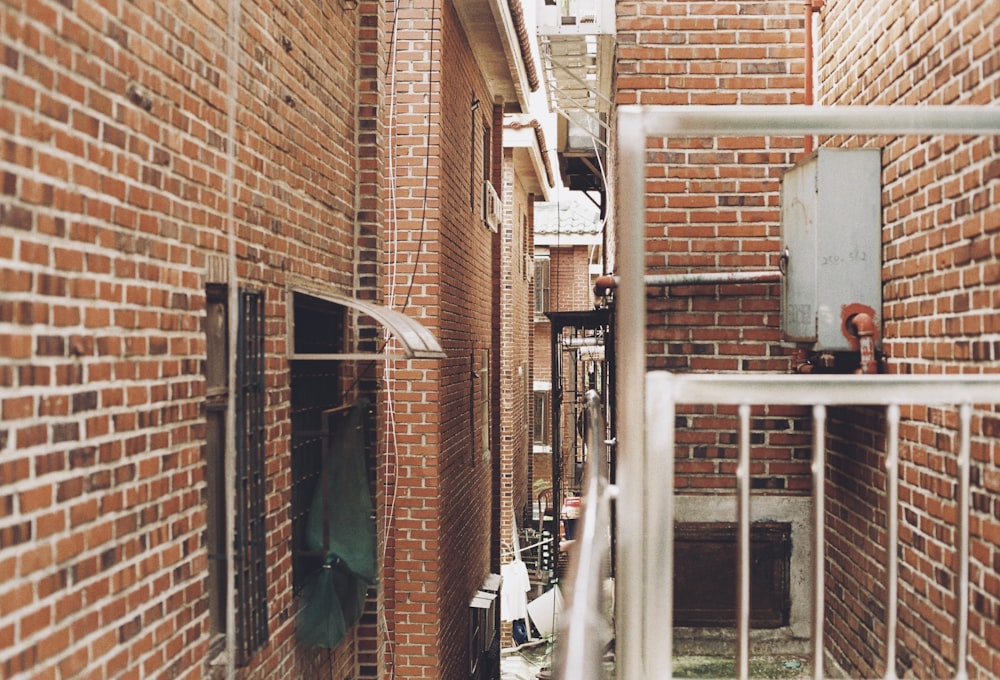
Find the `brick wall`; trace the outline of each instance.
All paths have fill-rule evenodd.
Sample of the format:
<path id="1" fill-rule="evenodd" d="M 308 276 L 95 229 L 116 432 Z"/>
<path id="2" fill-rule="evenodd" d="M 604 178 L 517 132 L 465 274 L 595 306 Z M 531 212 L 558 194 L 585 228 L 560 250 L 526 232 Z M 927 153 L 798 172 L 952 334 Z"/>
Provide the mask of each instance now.
<path id="1" fill-rule="evenodd" d="M 502 255 L 499 259 L 501 292 L 499 331 L 502 355 L 500 381 L 501 394 L 499 412 L 504 415 L 498 419 L 500 464 L 499 497 L 500 504 L 499 539 L 501 547 L 500 563 L 504 564 L 514 559 L 513 546 L 513 532 L 524 529 L 524 512 L 532 496 L 529 464 L 532 448 L 532 351 L 535 341 L 531 333 L 533 322 L 533 300 L 526 256 L 532 253 L 532 239 L 534 195 L 528 193 L 523 182 L 515 173 L 513 150 L 507 149 L 503 165 L 503 181 L 504 221 L 501 229 Z M 513 645 L 509 624 L 504 623 L 501 630 L 503 648 Z"/>
<path id="2" fill-rule="evenodd" d="M 804 100 L 802 2 L 667 2 L 651 5 L 626 2 L 618 5 L 618 66 L 616 96 L 619 104 L 799 104 Z M 646 265 L 649 275 L 777 269 L 780 242 L 779 175 L 802 155 L 802 138 L 679 138 L 650 141 L 647 156 L 647 200 Z M 647 289 L 647 352 L 649 368 L 676 371 L 789 371 L 789 352 L 780 345 L 780 287 L 768 284 L 735 285 L 651 287 Z M 701 406 L 678 411 L 678 486 L 697 492 L 735 488 L 736 438 L 735 411 Z M 753 427 L 755 487 L 778 492 L 808 490 L 808 438 L 802 429 L 800 411 L 775 407 L 755 410 Z"/>
<path id="3" fill-rule="evenodd" d="M 205 285 L 217 264 L 231 285 L 264 291 L 266 302 L 267 560 L 270 642 L 240 675 L 271 679 L 322 673 L 345 677 L 356 671 L 352 639 L 334 654 L 295 650 L 288 516 L 288 405 L 284 285 L 292 274 L 348 292 L 355 286 L 354 226 L 359 158 L 371 160 L 380 131 L 367 128 L 366 151 L 357 146 L 355 43 L 361 13 L 346 6 L 316 3 L 176 2 L 107 3 L 90 1 L 16 0 L 0 8 L 3 151 L 3 206 L 0 210 L 0 270 L 6 290 L 0 303 L 0 413 L 0 569 L 7 576 L 0 588 L 0 674 L 10 678 L 27 669 L 39 676 L 207 676 L 209 656 L 205 530 Z M 229 21 L 240 27 L 234 51 L 227 51 Z M 364 17 L 368 30 L 378 26 L 376 13 Z M 367 61 L 369 83 L 379 80 Z M 369 170 L 360 181 L 378 183 Z"/>
<path id="4" fill-rule="evenodd" d="M 1000 214 L 995 206 L 1000 185 L 995 138 L 909 137 L 866 140 L 867 144 L 883 147 L 883 247 L 884 345 L 891 373 L 983 372 L 997 370 L 997 249 Z M 830 104 L 996 104 L 1000 78 L 1000 8 L 996 4 L 951 0 L 939 3 L 864 3 L 832 0 L 819 17 L 817 101 Z M 895 665 L 898 674 L 939 677 L 954 674 L 956 649 L 954 638 L 956 571 L 955 497 L 956 411 L 916 408 L 904 409 L 901 431 L 901 564 L 899 648 Z M 851 675 L 867 675 L 884 672 L 883 567 L 879 540 L 884 531 L 883 455 L 872 434 L 885 430 L 881 416 L 851 411 L 842 416 L 852 423 L 830 463 L 838 502 L 828 515 L 834 523 L 830 575 L 839 585 L 833 655 Z M 989 411 L 975 413 L 973 421 L 973 488 L 970 674 L 988 678 L 1000 672 L 996 621 L 1000 608 L 995 575 L 998 551 L 996 417 Z"/>
<path id="5" fill-rule="evenodd" d="M 550 262 L 551 311 L 579 311 L 591 309 L 593 305 L 593 295 L 590 281 L 589 264 L 590 250 L 588 246 L 554 246 L 549 248 Z"/>
<path id="6" fill-rule="evenodd" d="M 508 152 L 504 165 L 504 206 L 503 253 L 501 271 L 502 295 L 500 331 L 503 360 L 501 376 L 501 432 L 500 436 L 501 476 L 500 495 L 502 506 L 500 529 L 501 544 L 511 544 L 515 519 L 521 529 L 524 506 L 529 500 L 528 458 L 531 450 L 532 378 L 531 358 L 535 339 L 531 333 L 533 322 L 533 307 L 529 274 L 525 254 L 531 254 L 534 197 L 528 193 L 514 171 L 513 152 Z"/>
<path id="7" fill-rule="evenodd" d="M 398 8 L 395 19 L 396 58 L 391 65 L 396 82 L 394 119 L 388 122 L 398 145 L 391 153 L 396 192 L 387 198 L 386 209 L 395 215 L 386 245 L 399 261 L 390 277 L 387 300 L 395 296 L 395 307 L 419 316 L 437 337 L 449 357 L 439 362 L 412 362 L 388 372 L 396 394 L 391 415 L 396 428 L 387 453 L 395 463 L 391 492 L 384 499 L 392 515 L 386 568 L 394 580 L 386 596 L 392 669 L 399 678 L 457 678 L 467 676 L 468 604 L 490 570 L 497 537 L 492 534 L 494 466 L 493 452 L 483 446 L 484 410 L 492 407 L 490 382 L 483 400 L 484 381 L 496 381 L 493 335 L 493 234 L 480 219 L 481 186 L 477 181 L 484 176 L 483 127 L 499 135 L 490 96 L 450 3 Z M 471 105 L 475 98 L 481 103 L 474 113 Z"/>

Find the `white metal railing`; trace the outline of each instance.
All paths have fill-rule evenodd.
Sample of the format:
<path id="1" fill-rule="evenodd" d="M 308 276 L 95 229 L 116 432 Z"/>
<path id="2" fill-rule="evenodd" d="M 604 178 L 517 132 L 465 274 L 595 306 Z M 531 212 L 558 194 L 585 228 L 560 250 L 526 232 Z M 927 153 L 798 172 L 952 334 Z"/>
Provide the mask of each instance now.
<path id="1" fill-rule="evenodd" d="M 965 678 L 969 604 L 970 424 L 973 404 L 1000 403 L 1000 375 L 957 376 L 953 375 L 915 376 L 797 375 L 761 374 L 677 374 L 654 372 L 647 374 L 647 421 L 663 423 L 663 428 L 652 428 L 646 442 L 646 488 L 672 489 L 674 449 L 673 416 L 677 404 L 720 404 L 737 406 L 739 422 L 739 456 L 737 470 L 737 546 L 739 557 L 737 624 L 737 677 L 749 677 L 750 519 L 750 410 L 753 405 L 799 405 L 812 407 L 813 441 L 812 477 L 813 487 L 813 559 L 812 634 L 814 678 L 823 678 L 824 588 L 825 541 L 824 530 L 826 410 L 827 406 L 878 405 L 886 407 L 887 538 L 886 553 L 886 677 L 895 677 L 898 563 L 898 464 L 900 404 L 959 405 L 960 433 L 958 456 L 958 573 L 956 599 L 958 606 L 955 638 L 958 649 L 956 677 Z M 637 531 L 654 535 L 670 531 L 674 521 L 671 503 L 664 514 L 646 517 Z M 668 605 L 647 609 L 644 624 L 661 631 L 672 630 L 672 614 Z M 673 553 L 668 549 L 659 568 L 669 584 L 673 573 Z M 618 658 L 631 641 L 619 638 Z M 648 675 L 621 675 L 617 677 L 644 677 Z"/>
<path id="2" fill-rule="evenodd" d="M 674 412 L 676 403 L 736 403 L 745 427 L 750 405 L 761 403 L 812 405 L 814 422 L 813 493 L 824 498 L 825 408 L 832 404 L 885 404 L 888 427 L 887 473 L 890 510 L 888 540 L 896 543 L 899 404 L 960 404 L 961 436 L 959 455 L 960 549 L 957 641 L 959 662 L 955 677 L 966 678 L 968 590 L 968 475 L 969 423 L 972 403 L 997 403 L 1000 390 L 998 376 L 824 376 L 745 374 L 735 376 L 650 374 L 647 386 L 645 340 L 645 169 L 647 140 L 654 137 L 734 135 L 810 135 L 1000 134 L 1000 108 L 977 106 L 914 107 L 696 106 L 662 107 L 622 106 L 617 111 L 618 172 L 616 186 L 618 218 L 616 325 L 617 482 L 620 492 L 617 505 L 616 564 L 616 677 L 631 680 L 662 676 L 672 666 L 672 609 L 652 595 L 672 592 L 674 495 L 663 491 L 673 489 Z M 740 561 L 745 568 L 748 559 L 749 441 L 744 427 L 740 439 L 739 487 Z M 887 623 L 887 677 L 894 677 L 897 563 L 893 544 L 887 557 L 889 612 Z M 745 678 L 748 669 L 746 568 L 740 577 L 739 672 Z M 815 675 L 822 678 L 822 590 L 819 586 L 814 611 Z M 822 514 L 815 519 L 817 545 L 823 546 Z M 814 582 L 821 587 L 823 565 L 816 561 Z"/>
<path id="3" fill-rule="evenodd" d="M 608 607 L 604 584 L 610 572 L 611 540 L 611 520 L 610 503 L 617 489 L 609 483 L 609 466 L 604 438 L 606 429 L 600 399 L 595 390 L 589 390 L 585 398 L 585 437 L 587 456 L 581 512 L 567 576 L 569 588 L 557 643 L 555 673 L 557 678 L 568 680 L 589 680 L 603 677 L 602 660 L 609 623 L 605 617 Z"/>

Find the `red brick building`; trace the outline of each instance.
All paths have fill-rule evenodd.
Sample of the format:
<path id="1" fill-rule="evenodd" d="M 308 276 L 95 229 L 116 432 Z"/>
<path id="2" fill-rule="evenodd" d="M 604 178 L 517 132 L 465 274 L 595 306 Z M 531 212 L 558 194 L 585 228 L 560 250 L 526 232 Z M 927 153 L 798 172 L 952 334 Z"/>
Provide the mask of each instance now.
<path id="1" fill-rule="evenodd" d="M 531 491 L 533 477 L 530 467 L 532 444 L 532 403 L 536 347 L 545 346 L 544 338 L 539 342 L 534 326 L 534 298 L 537 282 L 534 258 L 537 207 L 549 198 L 554 179 L 543 128 L 537 119 L 509 114 L 504 119 L 504 219 L 501 223 L 502 252 L 500 273 L 501 281 L 501 415 L 499 420 L 501 464 L 501 512 L 500 535 L 503 563 L 511 561 L 513 546 L 513 532 L 524 527 L 525 512 L 533 498 Z"/>
<path id="2" fill-rule="evenodd" d="M 533 499 L 537 501 L 539 492 L 553 487 L 553 443 L 559 437 L 562 455 L 570 455 L 576 443 L 574 433 L 575 412 L 582 382 L 575 379 L 577 358 L 568 347 L 558 350 L 565 353 L 561 377 L 566 395 L 557 406 L 560 415 L 553 419 L 554 383 L 559 383 L 552 370 L 553 344 L 553 322 L 549 314 L 589 312 L 595 305 L 593 282 L 603 267 L 602 228 L 598 207 L 584 193 L 561 190 L 554 200 L 536 210 L 535 243 L 534 251 L 536 278 L 534 337 L 535 419 L 532 464 Z M 579 492 L 579 485 L 572 483 L 572 470 L 567 470 L 569 476 L 558 484 L 563 494 L 569 491 Z M 576 329 L 569 325 L 565 332 L 572 335 Z M 557 501 L 548 495 L 549 504 Z"/>
<path id="3" fill-rule="evenodd" d="M 470 630 L 471 603 L 500 562 L 500 237 L 484 206 L 509 181 L 522 235 L 539 178 L 504 173 L 503 113 L 521 113 L 538 81 L 519 3 L 447 2 L 408 7 L 366 3 L 38 1 L 5 3 L 0 11 L 4 199 L 0 215 L 0 570 L 0 675 L 7 677 L 407 677 L 457 678 L 490 673 L 496 639 L 487 618 Z M 344 623 L 329 635 L 298 614 L 318 587 L 336 589 Z M 357 555 L 332 554 L 331 508 L 355 519 L 345 539 Z M 357 502 L 344 509 L 345 487 Z"/>
<path id="4" fill-rule="evenodd" d="M 782 265 L 781 179 L 814 148 L 868 147 L 881 150 L 880 211 L 877 318 L 886 373 L 993 373 L 997 371 L 995 307 L 997 154 L 995 139 L 987 136 L 826 138 L 677 136 L 648 142 L 645 246 L 647 274 L 663 276 L 647 288 L 647 366 L 679 372 L 787 372 L 802 368 L 853 372 L 859 361 L 847 366 L 819 356 L 803 356 L 784 335 L 780 283 L 704 284 L 691 275 L 713 272 L 777 271 Z M 938 3 L 828 1 L 819 2 L 708 2 L 618 3 L 615 104 L 728 105 L 995 105 L 998 99 L 1000 10 L 992 4 L 954 0 Z M 848 678 L 885 674 L 884 547 L 886 520 L 884 415 L 859 407 L 832 410 L 827 465 L 827 670 L 841 669 Z M 895 672 L 940 678 L 957 668 L 956 621 L 956 410 L 915 408 L 904 413 L 902 443 L 900 626 Z M 734 408 L 708 407 L 678 412 L 676 464 L 679 520 L 686 522 L 732 523 L 737 445 Z M 985 408 L 973 417 L 973 510 L 969 673 L 983 678 L 997 674 L 996 523 L 996 430 L 993 409 Z M 809 427 L 797 409 L 774 408 L 753 413 L 753 505 L 766 513 L 809 514 Z M 792 603 L 784 628 L 790 641 L 810 633 Z"/>
<path id="5" fill-rule="evenodd" d="M 495 674 L 496 644 L 490 593 L 510 522 L 533 496 L 527 462 L 528 388 L 545 375 L 545 334 L 529 321 L 540 277 L 524 260 L 535 250 L 533 204 L 547 192 L 538 167 L 522 171 L 525 147 L 505 142 L 538 82 L 521 4 L 462 0 L 403 5 L 255 0 L 9 0 L 2 5 L 0 208 L 0 592 L 0 675 L 7 677 L 455 678 Z M 781 179 L 814 148 L 865 147 L 881 149 L 878 319 L 884 372 L 906 374 L 997 372 L 998 151 L 993 137 L 781 138 L 671 138 L 648 148 L 647 269 L 662 276 L 781 268 Z M 593 87 L 579 93 L 597 114 L 593 147 L 561 158 L 566 185 L 602 194 L 613 229 L 615 210 L 614 104 L 997 105 L 1000 78 L 1000 7 L 990 1 L 668 1 L 617 3 L 617 51 L 606 32 L 592 40 Z M 828 668 L 851 676 L 884 675 L 885 417 L 865 408 L 832 409 L 827 478 Z M 898 675 L 942 676 L 957 668 L 954 450 L 958 425 L 953 409 L 912 407 L 903 413 Z M 779 283 L 713 284 L 666 277 L 648 288 L 647 366 L 671 371 L 769 373 L 830 366 L 786 339 Z M 973 419 L 970 675 L 1000 676 L 996 410 L 980 406 Z M 736 432 L 734 410 L 715 407 L 678 412 L 679 520 L 723 525 L 731 515 Z M 802 410 L 773 407 L 753 415 L 755 508 L 791 527 L 793 546 L 808 542 L 797 523 L 809 510 L 809 434 Z M 590 273 L 570 257 L 549 272 L 550 299 L 590 302 Z M 330 635 L 298 614 L 320 587 L 336 590 L 344 624 Z M 350 556 L 331 555 L 329 509 L 353 493 Z M 792 591 L 772 635 L 791 646 L 808 638 L 799 597 Z M 617 245 L 609 235 L 603 257 L 613 274 Z M 787 569 L 802 571 L 792 547 Z M 302 629 L 328 646 L 302 642 Z"/>

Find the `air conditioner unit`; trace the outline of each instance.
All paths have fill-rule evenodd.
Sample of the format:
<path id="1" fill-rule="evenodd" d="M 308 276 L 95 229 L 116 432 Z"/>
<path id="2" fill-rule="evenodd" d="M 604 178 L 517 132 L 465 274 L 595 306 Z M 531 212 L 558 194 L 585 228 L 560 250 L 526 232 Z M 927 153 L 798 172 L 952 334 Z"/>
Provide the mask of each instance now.
<path id="1" fill-rule="evenodd" d="M 487 180 L 483 182 L 482 218 L 486 225 L 493 231 L 497 231 L 502 220 L 502 204 L 498 195 L 491 182 Z"/>

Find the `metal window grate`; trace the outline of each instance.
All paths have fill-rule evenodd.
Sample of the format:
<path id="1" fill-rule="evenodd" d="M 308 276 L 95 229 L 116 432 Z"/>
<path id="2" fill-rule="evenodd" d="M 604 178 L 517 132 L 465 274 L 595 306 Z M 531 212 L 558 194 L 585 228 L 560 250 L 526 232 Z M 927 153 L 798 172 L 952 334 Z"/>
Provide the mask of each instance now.
<path id="1" fill-rule="evenodd" d="M 265 527 L 266 518 L 265 495 L 265 423 L 264 334 L 263 293 L 242 291 L 239 297 L 239 316 L 237 364 L 236 443 L 236 519 L 234 552 L 237 640 L 235 653 L 237 666 L 245 666 L 255 652 L 268 642 L 268 617 Z"/>

